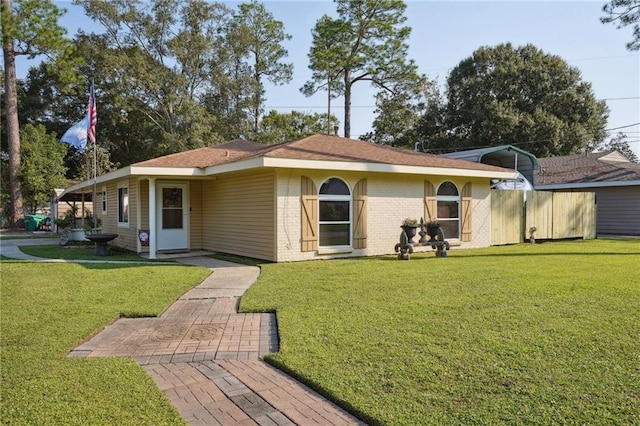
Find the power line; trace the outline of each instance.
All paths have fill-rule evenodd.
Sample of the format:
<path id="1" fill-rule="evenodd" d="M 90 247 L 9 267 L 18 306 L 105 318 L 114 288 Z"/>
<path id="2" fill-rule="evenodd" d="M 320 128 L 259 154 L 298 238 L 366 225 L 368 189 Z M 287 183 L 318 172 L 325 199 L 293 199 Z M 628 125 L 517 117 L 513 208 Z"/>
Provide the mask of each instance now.
<path id="1" fill-rule="evenodd" d="M 640 97 L 618 97 L 616 98 L 608 98 L 598 99 L 601 101 L 606 101 L 623 100 L 635 100 L 640 99 Z"/>
<path id="2" fill-rule="evenodd" d="M 631 124 L 622 126 L 621 126 L 609 129 L 605 129 L 605 131 L 609 131 L 616 130 L 624 128 L 631 127 L 638 125 L 640 125 L 640 122 L 639 122 Z"/>

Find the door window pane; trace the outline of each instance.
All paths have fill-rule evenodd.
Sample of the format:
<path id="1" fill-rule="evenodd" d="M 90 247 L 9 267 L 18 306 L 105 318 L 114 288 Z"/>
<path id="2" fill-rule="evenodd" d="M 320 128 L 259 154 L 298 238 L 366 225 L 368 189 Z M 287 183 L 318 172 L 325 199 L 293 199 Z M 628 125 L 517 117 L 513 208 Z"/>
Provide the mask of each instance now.
<path id="1" fill-rule="evenodd" d="M 182 188 L 163 188 L 163 208 L 182 208 Z"/>
<path id="2" fill-rule="evenodd" d="M 183 208 L 182 203 L 183 193 L 182 188 L 162 188 L 162 229 L 183 229 Z"/>
<path id="3" fill-rule="evenodd" d="M 183 220 L 182 209 L 163 209 L 162 214 L 162 229 L 183 229 Z"/>

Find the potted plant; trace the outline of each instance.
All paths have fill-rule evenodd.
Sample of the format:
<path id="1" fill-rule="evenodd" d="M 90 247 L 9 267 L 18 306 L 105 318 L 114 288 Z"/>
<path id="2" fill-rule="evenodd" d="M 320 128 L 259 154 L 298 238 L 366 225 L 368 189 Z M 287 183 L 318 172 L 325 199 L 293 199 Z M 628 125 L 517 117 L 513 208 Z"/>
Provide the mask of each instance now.
<path id="1" fill-rule="evenodd" d="M 102 232 L 101 225 L 102 222 L 100 218 L 95 218 L 91 212 L 92 211 L 87 211 L 85 215 L 84 225 L 84 229 L 85 235 L 98 234 Z"/>
<path id="2" fill-rule="evenodd" d="M 427 233 L 431 238 L 432 240 L 436 238 L 440 231 L 440 224 L 437 220 L 433 219 L 429 219 L 429 220 L 426 224 L 427 229 Z"/>
<path id="3" fill-rule="evenodd" d="M 77 206 L 73 206 L 65 212 L 62 218 L 58 218 L 54 221 L 58 229 L 61 239 L 60 245 L 66 245 L 72 236 L 72 230 L 75 226 L 75 218 L 77 211 Z"/>
<path id="4" fill-rule="evenodd" d="M 417 229 L 420 225 L 417 219 L 405 218 L 402 223 L 401 227 L 407 236 L 408 240 L 409 243 L 413 243 L 412 238 L 416 236 Z"/>

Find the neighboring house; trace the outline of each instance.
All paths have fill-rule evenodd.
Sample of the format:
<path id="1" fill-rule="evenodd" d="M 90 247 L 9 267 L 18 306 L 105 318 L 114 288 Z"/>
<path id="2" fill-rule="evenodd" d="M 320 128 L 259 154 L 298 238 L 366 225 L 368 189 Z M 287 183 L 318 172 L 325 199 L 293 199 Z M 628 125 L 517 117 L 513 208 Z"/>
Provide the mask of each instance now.
<path id="1" fill-rule="evenodd" d="M 517 172 L 499 167 L 392 148 L 340 137 L 318 134 L 300 140 L 269 146 L 241 140 L 161 157 L 131 165 L 97 178 L 96 215 L 102 219 L 103 232 L 120 234 L 112 243 L 137 252 L 148 252 L 153 259 L 159 252 L 184 251 L 204 249 L 279 262 L 337 257 L 391 254 L 401 232 L 400 225 L 404 218 L 439 218 L 447 239 L 463 247 L 485 247 L 491 244 L 490 179 L 514 179 Z M 93 193 L 93 180 L 71 185 L 59 198 Z"/>
<path id="2" fill-rule="evenodd" d="M 602 235 L 640 235 L 640 164 L 631 162 L 618 152 L 614 151 L 559 157 L 539 158 L 540 168 L 536 173 L 535 180 L 535 189 L 549 191 L 566 191 L 595 192 L 597 207 L 597 234 Z"/>

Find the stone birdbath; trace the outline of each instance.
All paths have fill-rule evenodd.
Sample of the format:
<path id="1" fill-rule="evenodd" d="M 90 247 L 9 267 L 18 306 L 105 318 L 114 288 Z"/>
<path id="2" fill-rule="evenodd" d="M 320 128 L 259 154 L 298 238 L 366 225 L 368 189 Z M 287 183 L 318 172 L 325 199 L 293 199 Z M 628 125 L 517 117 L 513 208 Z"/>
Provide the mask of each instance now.
<path id="1" fill-rule="evenodd" d="M 108 247 L 107 243 L 118 237 L 118 234 L 112 233 L 99 233 L 95 234 L 90 234 L 86 235 L 87 239 L 95 243 L 95 254 L 98 256 L 107 256 L 107 251 Z"/>

